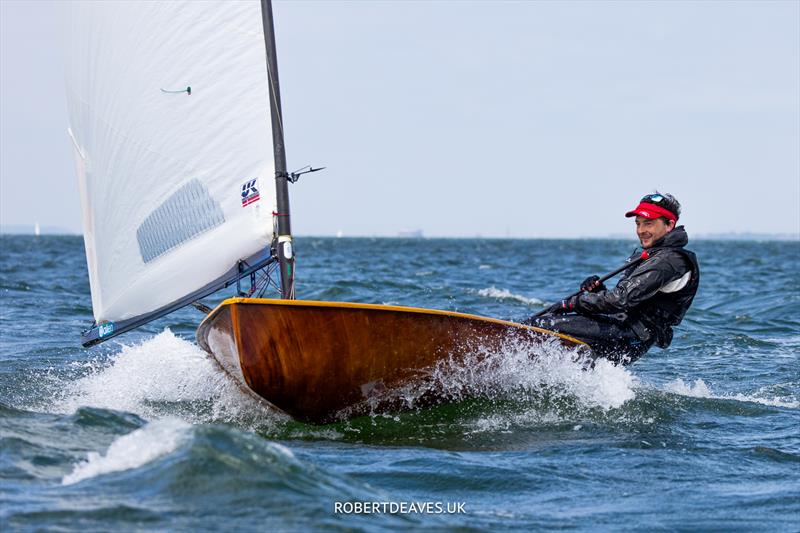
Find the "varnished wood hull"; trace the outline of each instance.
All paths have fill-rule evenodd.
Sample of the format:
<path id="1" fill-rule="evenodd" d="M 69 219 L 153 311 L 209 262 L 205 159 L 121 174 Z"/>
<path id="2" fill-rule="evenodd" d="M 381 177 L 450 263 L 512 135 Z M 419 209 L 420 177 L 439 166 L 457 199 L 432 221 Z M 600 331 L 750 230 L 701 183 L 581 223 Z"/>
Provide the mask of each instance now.
<path id="1" fill-rule="evenodd" d="M 197 339 L 200 346 L 213 355 L 227 372 L 265 400 L 298 419 L 318 423 L 330 422 L 338 415 L 355 416 L 376 408 L 402 408 L 385 392 L 407 385 L 441 361 L 449 359 L 456 360 L 480 348 L 489 352 L 509 342 L 530 346 L 534 353 L 545 337 L 570 346 L 583 343 L 566 336 L 520 324 L 459 313 L 403 307 L 346 303 L 234 298 L 225 301 L 210 313 L 197 329 Z M 427 400 L 437 401 L 435 390 Z"/>

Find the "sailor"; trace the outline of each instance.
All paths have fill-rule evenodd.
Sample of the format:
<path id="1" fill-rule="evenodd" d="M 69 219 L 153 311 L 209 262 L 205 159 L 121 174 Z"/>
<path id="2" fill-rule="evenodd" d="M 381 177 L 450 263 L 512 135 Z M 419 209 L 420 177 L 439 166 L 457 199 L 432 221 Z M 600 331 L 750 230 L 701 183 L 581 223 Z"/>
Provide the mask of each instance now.
<path id="1" fill-rule="evenodd" d="M 626 261 L 631 262 L 642 256 L 647 258 L 626 270 L 614 289 L 607 289 L 597 276 L 590 276 L 580 286 L 580 293 L 555 305 L 544 315 L 530 318 L 523 323 L 570 335 L 589 344 L 595 357 L 604 357 L 617 364 L 629 364 L 648 351 L 653 344 L 661 348 L 669 347 L 673 336 L 673 327 L 679 324 L 690 306 L 697 290 L 699 281 L 699 267 L 694 252 L 684 249 L 689 239 L 683 226 L 676 226 L 680 213 L 680 204 L 671 194 L 654 193 L 643 197 L 636 208 L 626 213 L 625 217 L 635 217 L 636 232 L 644 252 L 637 251 Z"/>

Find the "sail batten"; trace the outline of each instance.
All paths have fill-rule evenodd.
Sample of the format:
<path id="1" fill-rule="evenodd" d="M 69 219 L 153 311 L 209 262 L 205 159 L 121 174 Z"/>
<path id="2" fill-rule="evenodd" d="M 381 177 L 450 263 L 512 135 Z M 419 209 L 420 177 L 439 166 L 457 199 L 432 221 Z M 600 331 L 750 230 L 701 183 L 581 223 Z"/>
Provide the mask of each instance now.
<path id="1" fill-rule="evenodd" d="M 136 2 L 72 2 L 66 10 L 66 76 L 70 124 L 82 201 L 84 234 L 95 322 L 134 320 L 167 307 L 226 277 L 238 262 L 268 250 L 274 238 L 275 193 L 273 189 L 274 161 L 268 147 L 272 142 L 260 7 L 257 2 L 212 1 Z"/>

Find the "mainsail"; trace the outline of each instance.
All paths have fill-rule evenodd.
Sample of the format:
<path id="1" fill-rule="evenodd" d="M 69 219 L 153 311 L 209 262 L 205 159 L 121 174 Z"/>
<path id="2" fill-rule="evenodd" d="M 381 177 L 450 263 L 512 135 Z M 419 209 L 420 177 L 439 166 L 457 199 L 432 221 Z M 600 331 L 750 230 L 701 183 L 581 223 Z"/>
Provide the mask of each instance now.
<path id="1" fill-rule="evenodd" d="M 84 344 L 118 332 L 113 323 L 132 325 L 211 291 L 241 273 L 241 260 L 255 267 L 271 260 L 269 247 L 275 238 L 275 193 L 268 81 L 261 8 L 257 2 L 207 1 L 140 2 L 136 1 L 92 2 L 72 2 L 67 12 L 66 74 L 71 136 L 75 150 L 82 205 L 84 237 L 97 333 Z"/>

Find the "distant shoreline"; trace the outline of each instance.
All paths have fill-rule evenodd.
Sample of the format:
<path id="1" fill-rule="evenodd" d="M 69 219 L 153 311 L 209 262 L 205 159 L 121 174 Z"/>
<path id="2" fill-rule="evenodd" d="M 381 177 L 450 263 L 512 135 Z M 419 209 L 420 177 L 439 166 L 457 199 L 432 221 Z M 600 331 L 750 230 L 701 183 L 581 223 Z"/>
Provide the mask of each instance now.
<path id="1" fill-rule="evenodd" d="M 426 236 L 384 235 L 349 235 L 305 235 L 296 233 L 295 237 L 301 239 L 309 238 L 378 239 L 413 240 L 433 240 L 442 239 L 465 240 L 473 239 L 496 240 L 624 240 L 635 241 L 635 237 L 631 235 L 616 234 L 601 236 L 553 237 L 532 236 L 528 237 L 514 236 L 485 236 L 481 235 L 467 236 Z M 704 234 L 690 235 L 691 241 L 732 241 L 755 242 L 800 242 L 800 234 L 771 234 L 749 233 L 721 233 L 717 234 Z M 0 227 L 0 236 L 34 236 L 33 228 L 13 226 Z M 40 236 L 83 237 L 81 233 L 74 233 L 62 228 L 54 228 L 42 227 Z"/>

